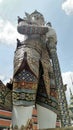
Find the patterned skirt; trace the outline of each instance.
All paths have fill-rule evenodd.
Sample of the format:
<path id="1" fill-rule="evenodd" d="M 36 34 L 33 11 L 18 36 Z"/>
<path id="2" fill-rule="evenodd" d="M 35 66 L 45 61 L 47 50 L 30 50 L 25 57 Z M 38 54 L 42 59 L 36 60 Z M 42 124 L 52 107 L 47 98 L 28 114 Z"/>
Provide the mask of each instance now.
<path id="1" fill-rule="evenodd" d="M 29 48 L 26 47 L 25 50 L 23 59 L 19 67 L 14 75 L 13 82 L 13 90 L 12 94 L 13 104 L 16 105 L 21 106 L 21 105 L 26 107 L 27 106 L 35 105 L 36 103 L 53 111 L 57 113 L 58 104 L 57 97 L 57 90 L 56 88 L 54 76 L 51 75 L 53 75 L 53 71 L 52 66 L 49 59 L 48 54 L 49 53 L 45 50 L 42 50 L 42 56 L 40 56 L 38 52 L 36 50 Z"/>

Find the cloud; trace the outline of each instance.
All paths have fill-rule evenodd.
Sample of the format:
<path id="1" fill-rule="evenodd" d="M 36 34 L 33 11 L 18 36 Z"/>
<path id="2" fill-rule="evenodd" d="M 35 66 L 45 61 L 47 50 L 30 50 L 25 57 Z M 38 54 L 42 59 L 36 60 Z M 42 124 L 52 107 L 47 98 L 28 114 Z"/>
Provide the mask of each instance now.
<path id="1" fill-rule="evenodd" d="M 21 40 L 25 39 L 23 38 L 25 37 L 17 32 L 17 27 L 14 26 L 11 22 L 6 20 L 5 22 L 3 19 L 0 19 L 0 43 L 4 43 L 10 45 L 15 45 L 16 43 L 16 39 L 19 38 Z"/>
<path id="2" fill-rule="evenodd" d="M 0 75 L 0 80 L 2 80 L 2 82 L 5 78 L 5 76 Z"/>
<path id="3" fill-rule="evenodd" d="M 0 80 L 5 84 L 10 81 L 10 78 L 4 75 L 0 75 Z"/>
<path id="4" fill-rule="evenodd" d="M 65 14 L 69 15 L 73 14 L 73 0 L 65 0 L 62 4 L 62 9 L 67 13 Z"/>
<path id="5" fill-rule="evenodd" d="M 67 84 L 67 87 L 66 96 L 69 104 L 70 97 L 70 93 L 69 91 L 70 87 L 73 94 L 73 87 L 72 83 L 73 79 L 73 72 L 66 72 L 62 74 L 63 82 L 65 84 Z"/>
<path id="6" fill-rule="evenodd" d="M 4 0 L 0 0 L 0 4 L 2 1 Z"/>

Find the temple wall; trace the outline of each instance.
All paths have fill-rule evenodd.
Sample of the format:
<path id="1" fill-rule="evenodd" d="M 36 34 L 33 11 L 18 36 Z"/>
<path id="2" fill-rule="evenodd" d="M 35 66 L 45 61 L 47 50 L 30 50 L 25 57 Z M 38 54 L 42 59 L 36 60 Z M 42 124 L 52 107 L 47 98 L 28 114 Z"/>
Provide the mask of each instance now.
<path id="1" fill-rule="evenodd" d="M 0 129 L 1 130 L 1 128 L 9 128 L 10 127 L 12 114 L 10 111 L 8 111 L 0 109 Z"/>

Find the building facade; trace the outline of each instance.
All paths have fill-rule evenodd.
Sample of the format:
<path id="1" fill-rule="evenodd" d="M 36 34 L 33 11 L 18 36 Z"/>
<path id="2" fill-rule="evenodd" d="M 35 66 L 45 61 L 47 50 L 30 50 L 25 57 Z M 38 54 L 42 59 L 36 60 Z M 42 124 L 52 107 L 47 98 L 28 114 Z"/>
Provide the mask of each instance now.
<path id="1" fill-rule="evenodd" d="M 0 79 L 0 130 L 6 128 L 10 128 L 11 120 L 12 116 L 11 105 L 11 93 L 10 89 L 6 88 L 8 87 L 4 85 Z"/>

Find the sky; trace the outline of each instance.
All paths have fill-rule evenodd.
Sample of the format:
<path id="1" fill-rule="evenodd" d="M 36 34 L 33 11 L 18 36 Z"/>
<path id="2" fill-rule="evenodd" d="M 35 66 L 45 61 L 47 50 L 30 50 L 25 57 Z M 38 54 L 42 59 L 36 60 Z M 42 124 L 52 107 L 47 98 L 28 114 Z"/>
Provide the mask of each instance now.
<path id="1" fill-rule="evenodd" d="M 73 0 L 0 0 L 0 78 L 5 84 L 12 78 L 13 74 L 13 61 L 14 53 L 16 46 L 16 39 L 18 38 L 21 40 L 25 37 L 17 32 L 17 16 L 19 16 L 23 18 L 25 16 L 25 12 L 27 12 L 30 14 L 35 10 L 36 10 L 42 13 L 45 19 L 45 22 L 51 22 L 52 26 L 55 30 L 57 34 L 57 52 L 61 70 L 62 75 L 64 84 L 67 84 L 67 91 L 66 93 L 68 101 L 69 102 L 70 95 L 69 93 L 69 89 L 70 87 L 73 93 L 73 87 L 72 83 L 73 77 Z"/>

